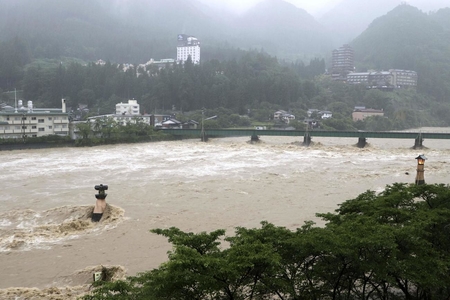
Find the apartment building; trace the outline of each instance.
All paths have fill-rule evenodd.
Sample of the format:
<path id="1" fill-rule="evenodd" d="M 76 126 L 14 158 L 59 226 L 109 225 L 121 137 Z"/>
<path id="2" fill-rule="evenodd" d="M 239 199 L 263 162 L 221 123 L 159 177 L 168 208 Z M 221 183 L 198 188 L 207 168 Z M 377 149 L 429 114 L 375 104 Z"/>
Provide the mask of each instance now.
<path id="1" fill-rule="evenodd" d="M 355 68 L 354 63 L 354 50 L 350 46 L 346 44 L 339 48 L 332 51 L 332 79 L 335 80 L 345 81 L 349 73 L 353 72 Z"/>
<path id="2" fill-rule="evenodd" d="M 65 99 L 62 99 L 62 108 L 34 108 L 32 100 L 27 102 L 27 107 L 23 106 L 23 101 L 19 100 L 16 108 L 10 107 L 5 107 L 0 113 L 0 138 L 14 138 L 37 137 L 48 135 L 58 135 L 65 136 L 69 135 L 69 116 L 66 110 L 66 104 Z"/>

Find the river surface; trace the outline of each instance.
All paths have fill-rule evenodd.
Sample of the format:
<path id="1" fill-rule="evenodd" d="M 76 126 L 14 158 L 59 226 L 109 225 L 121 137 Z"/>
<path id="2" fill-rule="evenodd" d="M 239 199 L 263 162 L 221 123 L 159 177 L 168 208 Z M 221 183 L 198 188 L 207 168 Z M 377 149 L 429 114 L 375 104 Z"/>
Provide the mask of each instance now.
<path id="1" fill-rule="evenodd" d="M 386 185 L 397 182 L 414 183 L 417 163 L 415 157 L 423 153 L 428 159 L 425 164 L 425 182 L 430 183 L 450 183 L 450 140 L 424 140 L 425 149 L 413 150 L 414 140 L 386 139 L 368 139 L 367 148 L 356 148 L 357 138 L 314 138 L 311 147 L 301 147 L 301 137 L 262 137 L 261 142 L 252 144 L 249 137 L 213 139 L 206 143 L 195 140 L 91 147 L 9 151 L 0 151 L 0 269 L 0 290 L 12 287 L 39 288 L 87 284 L 81 273 L 90 279 L 92 268 L 105 265 L 120 266 L 130 275 L 157 267 L 166 260 L 170 246 L 165 239 L 148 232 L 153 228 L 168 228 L 174 226 L 186 231 L 200 232 L 224 228 L 230 236 L 236 226 L 257 227 L 264 220 L 293 229 L 301 226 L 305 221 L 312 220 L 319 226 L 324 225 L 315 213 L 334 211 L 342 201 L 354 198 L 367 190 L 382 191 Z M 111 206 L 108 218 L 97 224 L 89 222 L 89 209 L 96 203 L 94 186 L 101 183 L 109 185 L 107 201 Z M 422 129 L 437 132 L 450 132 L 448 128 Z"/>

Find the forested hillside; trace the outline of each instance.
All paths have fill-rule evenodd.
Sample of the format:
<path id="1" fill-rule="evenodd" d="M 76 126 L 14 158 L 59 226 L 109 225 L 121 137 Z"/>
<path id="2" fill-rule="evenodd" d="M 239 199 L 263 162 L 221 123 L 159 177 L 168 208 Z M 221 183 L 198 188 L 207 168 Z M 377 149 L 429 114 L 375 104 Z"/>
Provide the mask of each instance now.
<path id="1" fill-rule="evenodd" d="M 394 68 L 414 70 L 418 72 L 418 91 L 433 97 L 437 102 L 448 104 L 450 97 L 450 32 L 448 25 L 450 18 L 450 9 L 445 9 L 429 15 L 422 12 L 416 8 L 408 5 L 400 5 L 385 16 L 375 20 L 364 33 L 352 42 L 355 52 L 355 58 L 358 70 L 363 71 L 368 69 L 385 70 Z"/>

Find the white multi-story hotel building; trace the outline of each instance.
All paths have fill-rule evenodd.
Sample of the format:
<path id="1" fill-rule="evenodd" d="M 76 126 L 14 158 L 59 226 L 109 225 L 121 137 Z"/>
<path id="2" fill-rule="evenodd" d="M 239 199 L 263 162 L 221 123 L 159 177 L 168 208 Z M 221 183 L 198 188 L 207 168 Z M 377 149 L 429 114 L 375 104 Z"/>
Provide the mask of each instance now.
<path id="1" fill-rule="evenodd" d="M 27 101 L 27 107 L 22 106 L 22 100 L 18 100 L 18 108 L 7 107 L 0 111 L 0 138 L 13 138 L 38 137 L 48 135 L 58 135 L 65 136 L 69 135 L 69 117 L 66 111 L 66 106 L 65 99 L 62 99 L 62 108 L 34 108 L 32 101 Z"/>
<path id="2" fill-rule="evenodd" d="M 195 64 L 199 64 L 200 62 L 200 42 L 197 38 L 183 34 L 179 34 L 178 36 L 177 53 L 177 61 L 181 63 L 183 63 L 187 60 L 189 56 L 191 57 L 191 61 Z"/>
<path id="3" fill-rule="evenodd" d="M 120 103 L 116 104 L 116 115 L 139 115 L 140 113 L 140 107 L 136 100 L 128 100 L 128 103 Z"/>

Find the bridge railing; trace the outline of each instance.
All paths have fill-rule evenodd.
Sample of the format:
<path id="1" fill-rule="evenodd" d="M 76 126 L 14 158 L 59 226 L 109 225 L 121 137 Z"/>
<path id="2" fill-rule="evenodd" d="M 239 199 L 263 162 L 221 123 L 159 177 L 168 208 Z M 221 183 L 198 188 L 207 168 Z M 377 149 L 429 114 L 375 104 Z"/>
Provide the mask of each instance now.
<path id="1" fill-rule="evenodd" d="M 262 136 L 304 136 L 308 134 L 312 137 L 344 137 L 367 138 L 383 138 L 406 139 L 415 139 L 419 138 L 426 139 L 450 139 L 450 133 L 417 132 L 395 131 L 331 131 L 313 130 L 309 131 L 301 130 L 266 130 L 244 129 L 205 129 L 205 134 L 210 137 L 255 136 L 253 135 Z M 162 129 L 163 132 L 178 136 L 183 136 L 200 137 L 201 133 L 201 129 Z"/>

